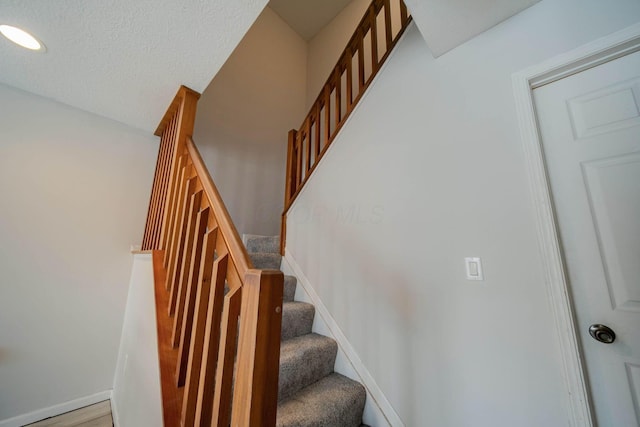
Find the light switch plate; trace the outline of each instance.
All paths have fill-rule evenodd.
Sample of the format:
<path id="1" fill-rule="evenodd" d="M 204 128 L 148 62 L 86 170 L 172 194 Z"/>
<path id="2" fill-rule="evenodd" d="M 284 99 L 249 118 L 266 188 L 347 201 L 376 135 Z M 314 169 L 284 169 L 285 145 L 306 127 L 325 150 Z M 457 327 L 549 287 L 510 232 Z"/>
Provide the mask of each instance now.
<path id="1" fill-rule="evenodd" d="M 481 281 L 484 280 L 481 259 L 478 257 L 465 257 L 466 276 L 467 280 Z"/>

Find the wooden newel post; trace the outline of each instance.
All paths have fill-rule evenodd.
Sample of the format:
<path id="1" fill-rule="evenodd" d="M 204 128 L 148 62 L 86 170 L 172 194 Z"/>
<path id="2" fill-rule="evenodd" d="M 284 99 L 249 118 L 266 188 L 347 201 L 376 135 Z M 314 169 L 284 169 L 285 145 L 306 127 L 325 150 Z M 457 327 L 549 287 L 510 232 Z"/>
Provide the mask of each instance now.
<path id="1" fill-rule="evenodd" d="M 288 143 L 287 156 L 286 171 L 285 194 L 285 199 L 284 204 L 285 208 L 288 208 L 291 199 L 296 190 L 297 174 L 296 168 L 295 143 L 298 131 L 294 130 L 290 130 L 288 134 Z"/>
<path id="2" fill-rule="evenodd" d="M 292 197 L 296 190 L 297 179 L 296 162 L 297 156 L 295 152 L 295 143 L 297 136 L 297 130 L 290 130 L 288 134 L 288 142 L 286 168 L 284 204 L 284 209 L 281 218 L 280 253 L 284 256 L 286 233 L 286 213 L 290 205 Z"/>
<path id="3" fill-rule="evenodd" d="M 245 282 L 242 288 L 242 304 L 240 316 L 240 330 L 237 359 L 236 378 L 233 401 L 232 421 L 230 425 L 248 427 L 275 427 L 278 395 L 278 384 L 284 277 L 281 271 L 249 270 L 245 276 Z"/>

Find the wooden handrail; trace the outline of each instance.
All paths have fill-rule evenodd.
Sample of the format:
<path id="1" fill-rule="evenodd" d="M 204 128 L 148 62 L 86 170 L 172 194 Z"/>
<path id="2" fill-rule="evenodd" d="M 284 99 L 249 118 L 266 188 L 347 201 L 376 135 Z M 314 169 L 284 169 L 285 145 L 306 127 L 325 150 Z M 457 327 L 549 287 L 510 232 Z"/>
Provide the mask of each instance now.
<path id="1" fill-rule="evenodd" d="M 288 210 L 302 190 L 331 144 L 377 74 L 411 21 L 406 6 L 402 0 L 373 0 L 366 11 L 299 129 L 290 130 L 288 142 L 285 187 L 284 208 L 281 225 L 281 251 L 283 255 L 286 241 L 286 218 Z"/>
<path id="2" fill-rule="evenodd" d="M 183 115 L 179 111 L 184 104 L 187 97 L 191 97 L 196 101 L 202 96 L 197 92 L 183 85 L 178 90 L 172 101 L 167 109 L 156 130 L 154 133 L 157 136 L 161 136 L 176 114 Z M 195 102 L 191 101 L 186 101 L 188 108 L 192 108 L 195 114 Z M 191 125 L 191 130 L 193 130 L 193 125 Z"/>
<path id="3" fill-rule="evenodd" d="M 192 160 L 196 174 L 200 177 L 203 188 L 211 206 L 216 214 L 219 228 L 220 227 L 231 257 L 238 269 L 238 273 L 244 276 L 253 266 L 246 249 L 222 199 L 206 167 L 196 146 L 191 137 L 187 138 L 187 148 Z"/>
<path id="4" fill-rule="evenodd" d="M 162 136 L 142 248 L 153 250 L 159 356 L 160 360 L 164 425 L 168 427 L 209 426 L 275 426 L 277 401 L 281 322 L 284 278 L 281 271 L 254 270 L 252 263 L 221 197 L 192 139 L 196 105 L 199 94 L 182 86 L 158 127 L 157 134 Z"/>

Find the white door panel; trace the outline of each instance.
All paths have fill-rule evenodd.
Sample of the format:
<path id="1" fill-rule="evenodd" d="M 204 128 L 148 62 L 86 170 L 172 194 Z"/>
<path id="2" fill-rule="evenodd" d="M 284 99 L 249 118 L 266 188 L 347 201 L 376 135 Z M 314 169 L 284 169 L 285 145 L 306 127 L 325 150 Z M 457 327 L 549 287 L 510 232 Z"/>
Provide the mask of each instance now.
<path id="1" fill-rule="evenodd" d="M 640 53 L 634 53 L 539 88 L 533 92 L 562 246 L 576 312 L 579 332 L 599 427 L 636 427 L 640 425 L 640 117 Z M 617 336 L 613 344 L 605 344 L 592 338 L 588 331 L 590 324 L 604 324 L 614 330 Z"/>

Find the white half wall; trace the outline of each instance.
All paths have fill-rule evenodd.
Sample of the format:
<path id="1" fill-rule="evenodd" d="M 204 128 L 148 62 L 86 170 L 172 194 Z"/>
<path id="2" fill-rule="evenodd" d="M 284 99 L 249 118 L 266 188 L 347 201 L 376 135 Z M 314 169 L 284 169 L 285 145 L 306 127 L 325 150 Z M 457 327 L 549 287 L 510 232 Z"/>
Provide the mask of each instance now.
<path id="1" fill-rule="evenodd" d="M 130 281 L 122 335 L 111 401 L 115 427 L 155 427 L 163 425 L 163 416 L 157 334 L 152 254 L 135 254 Z"/>
<path id="2" fill-rule="evenodd" d="M 265 9 L 199 100 L 194 135 L 194 140 L 218 188 L 234 222 L 240 233 L 273 235 L 278 234 L 283 203 L 288 130 L 300 127 L 305 114 L 306 43 L 270 8 Z"/>
<path id="3" fill-rule="evenodd" d="M 379 76 L 332 145 L 290 212 L 287 224 L 287 248 L 405 425 L 513 427 L 569 426 L 569 410 L 558 339 L 547 294 L 525 164 L 515 110 L 510 76 L 515 72 L 639 21 L 640 2 L 633 0 L 544 0 L 435 60 L 413 24 Z M 481 282 L 465 280 L 464 257 L 481 257 L 486 279 Z"/>
<path id="4" fill-rule="evenodd" d="M 157 138 L 119 123 L 5 86 L 0 86 L 0 421 L 87 397 L 112 389 L 131 267 L 130 245 L 141 241 L 158 145 Z"/>

